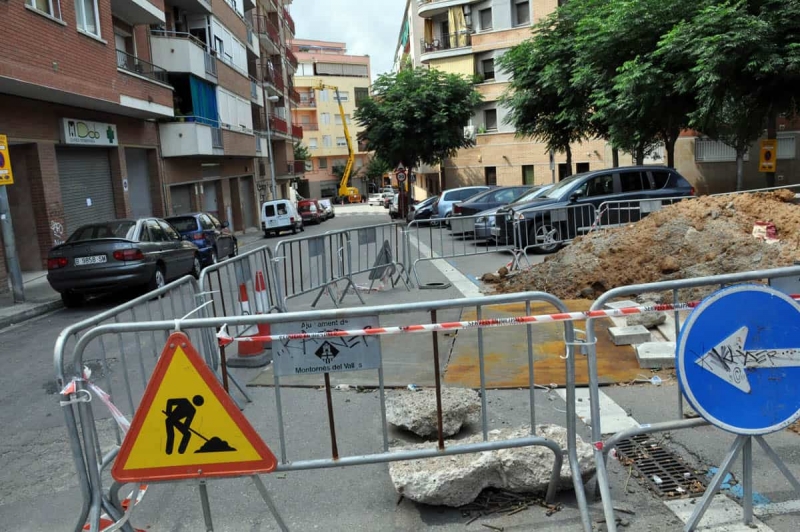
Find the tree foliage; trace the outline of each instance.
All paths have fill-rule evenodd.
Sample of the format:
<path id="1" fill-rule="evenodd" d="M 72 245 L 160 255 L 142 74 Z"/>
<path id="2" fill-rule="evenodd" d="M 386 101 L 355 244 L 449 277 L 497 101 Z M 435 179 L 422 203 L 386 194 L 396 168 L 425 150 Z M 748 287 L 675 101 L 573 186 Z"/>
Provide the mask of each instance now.
<path id="1" fill-rule="evenodd" d="M 301 160 L 304 161 L 311 159 L 311 155 L 307 147 L 303 145 L 301 141 L 296 141 L 293 146 L 294 150 L 294 159 L 297 161 Z"/>
<path id="2" fill-rule="evenodd" d="M 393 167 L 401 162 L 409 168 L 421 163 L 434 164 L 443 158 L 454 155 L 458 149 L 472 146 L 475 142 L 463 136 L 463 130 L 481 102 L 481 97 L 469 81 L 457 75 L 445 73 L 436 69 L 418 68 L 381 75 L 373 85 L 371 98 L 362 101 L 355 113 L 355 119 L 364 129 L 359 135 L 359 139 L 366 142 L 366 148 Z"/>

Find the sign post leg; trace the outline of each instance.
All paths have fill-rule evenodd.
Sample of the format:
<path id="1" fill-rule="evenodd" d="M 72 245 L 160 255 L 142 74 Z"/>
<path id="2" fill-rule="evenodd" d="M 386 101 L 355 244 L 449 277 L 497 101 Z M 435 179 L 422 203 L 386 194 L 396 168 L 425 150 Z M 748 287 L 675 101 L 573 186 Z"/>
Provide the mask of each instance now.
<path id="1" fill-rule="evenodd" d="M 288 532 L 289 530 L 285 524 L 277 509 L 259 475 L 253 475 L 252 478 L 263 499 L 268 507 L 276 522 L 282 532 Z"/>
<path id="2" fill-rule="evenodd" d="M 752 456 L 752 437 L 747 437 L 742 450 L 743 470 L 743 521 L 745 525 L 751 525 L 753 520 L 753 499 Z"/>
<path id="3" fill-rule="evenodd" d="M 790 470 L 786 466 L 780 458 L 771 447 L 767 443 L 762 436 L 755 436 L 755 438 L 763 450 L 785 477 L 792 485 L 796 492 L 800 495 L 800 483 Z"/>
<path id="4" fill-rule="evenodd" d="M 730 448 L 726 456 L 705 492 L 700 502 L 696 505 L 695 509 L 686 525 L 684 529 L 685 532 L 693 532 L 697 526 L 710 505 L 714 497 L 718 491 L 723 481 L 746 442 L 751 437 L 739 435 Z"/>
<path id="5" fill-rule="evenodd" d="M 206 531 L 209 532 L 213 532 L 213 525 L 208 495 L 207 486 L 205 480 L 199 480 L 199 488 L 200 496 Z"/>
<path id="6" fill-rule="evenodd" d="M 25 301 L 23 282 L 20 266 L 16 250 L 15 238 L 13 229 L 10 209 L 6 186 L 0 184 L 0 224 L 2 231 L 6 262 L 8 266 L 8 272 L 11 283 L 13 298 L 14 303 L 24 303 Z"/>

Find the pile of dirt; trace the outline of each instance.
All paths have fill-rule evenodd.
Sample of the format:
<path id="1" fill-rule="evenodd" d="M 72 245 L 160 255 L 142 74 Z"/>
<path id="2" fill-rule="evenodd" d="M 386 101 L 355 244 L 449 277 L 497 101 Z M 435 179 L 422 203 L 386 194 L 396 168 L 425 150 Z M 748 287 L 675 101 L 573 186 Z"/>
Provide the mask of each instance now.
<path id="1" fill-rule="evenodd" d="M 627 285 L 738 272 L 792 265 L 795 260 L 800 260 L 800 206 L 793 203 L 794 193 L 785 190 L 767 193 L 756 193 L 697 198 L 666 207 L 634 224 L 595 232 L 577 239 L 557 253 L 547 257 L 545 262 L 523 271 L 497 279 L 496 291 L 502 293 L 536 290 L 548 292 L 562 298 L 581 298 L 594 299 L 607 290 Z M 768 243 L 751 236 L 755 221 L 770 221 L 776 225 L 778 242 Z M 688 292 L 681 297 L 702 297 L 706 292 Z"/>

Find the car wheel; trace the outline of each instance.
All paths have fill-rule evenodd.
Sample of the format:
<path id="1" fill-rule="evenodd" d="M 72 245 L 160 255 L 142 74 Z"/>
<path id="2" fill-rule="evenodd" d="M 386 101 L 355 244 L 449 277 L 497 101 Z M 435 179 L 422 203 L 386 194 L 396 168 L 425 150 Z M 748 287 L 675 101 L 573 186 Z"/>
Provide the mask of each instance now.
<path id="1" fill-rule="evenodd" d="M 234 238 L 232 245 L 232 250 L 230 256 L 229 254 L 229 258 L 232 258 L 237 256 L 239 251 L 238 245 L 238 241 Z"/>
<path id="2" fill-rule="evenodd" d="M 303 232 L 305 231 L 304 226 L 304 224 L 301 224 L 300 227 L 300 231 Z"/>
<path id="3" fill-rule="evenodd" d="M 556 251 L 563 245 L 562 240 L 562 234 L 558 225 L 553 225 L 546 221 L 539 221 L 529 232 L 528 246 L 532 246 L 535 253 L 543 254 L 552 253 Z"/>
<path id="4" fill-rule="evenodd" d="M 213 265 L 218 263 L 218 257 L 216 249 L 212 249 L 211 251 L 209 263 Z"/>
<path id="5" fill-rule="evenodd" d="M 166 283 L 166 279 L 163 266 L 157 266 L 149 283 L 148 282 L 147 290 L 150 291 L 156 290 L 163 287 Z"/>
<path id="6" fill-rule="evenodd" d="M 76 308 L 82 306 L 85 301 L 85 298 L 83 294 L 78 294 L 70 291 L 66 291 L 61 293 L 61 298 L 63 303 L 66 308 Z"/>
<path id="7" fill-rule="evenodd" d="M 264 231 L 264 238 L 268 238 L 270 235 L 269 231 L 265 230 Z"/>
<path id="8" fill-rule="evenodd" d="M 192 271 L 189 273 L 197 279 L 199 279 L 201 273 L 202 267 L 198 256 L 196 255 L 195 254 L 193 261 Z"/>
<path id="9" fill-rule="evenodd" d="M 445 219 L 442 225 L 443 225 L 449 229 L 451 228 L 450 219 L 451 217 L 452 219 L 452 212 L 450 212 L 445 215 Z"/>

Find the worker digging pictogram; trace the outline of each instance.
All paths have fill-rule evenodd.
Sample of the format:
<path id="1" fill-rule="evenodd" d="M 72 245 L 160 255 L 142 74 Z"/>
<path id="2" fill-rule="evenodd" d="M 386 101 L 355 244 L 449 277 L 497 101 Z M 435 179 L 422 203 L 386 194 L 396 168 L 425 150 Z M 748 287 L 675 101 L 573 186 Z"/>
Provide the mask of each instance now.
<path id="1" fill-rule="evenodd" d="M 339 353 L 339 350 L 329 342 L 325 341 L 315 352 L 315 355 L 319 358 L 326 364 L 331 364 Z"/>
<path id="2" fill-rule="evenodd" d="M 176 431 L 182 435 L 178 448 L 178 454 L 184 454 L 193 434 L 204 440 L 206 442 L 194 453 L 228 452 L 237 450 L 218 437 L 207 438 L 190 427 L 198 408 L 204 404 L 204 398 L 198 394 L 193 397 L 191 401 L 186 398 L 171 398 L 167 400 L 166 410 L 162 412 L 167 416 L 165 421 L 167 437 L 165 453 L 170 456 L 174 450 L 175 437 Z"/>

